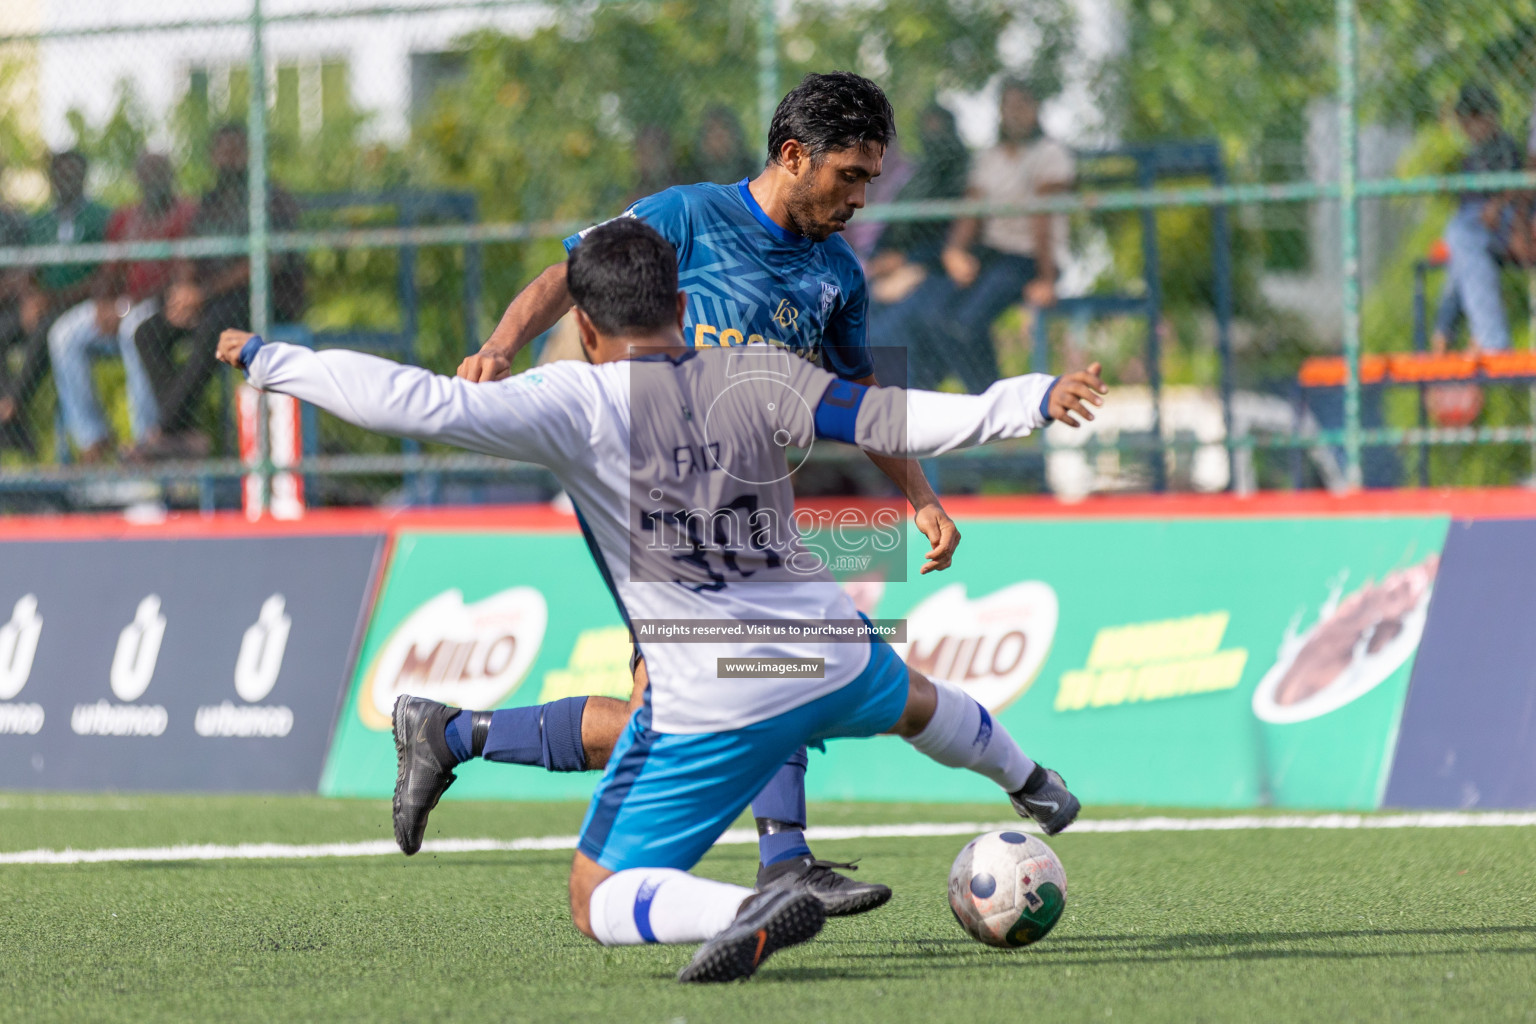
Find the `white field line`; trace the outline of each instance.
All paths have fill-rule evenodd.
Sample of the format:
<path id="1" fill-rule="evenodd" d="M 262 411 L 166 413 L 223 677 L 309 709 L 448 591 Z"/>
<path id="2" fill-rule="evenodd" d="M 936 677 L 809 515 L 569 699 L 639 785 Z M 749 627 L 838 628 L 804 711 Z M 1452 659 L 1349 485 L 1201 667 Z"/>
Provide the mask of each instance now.
<path id="1" fill-rule="evenodd" d="M 1135 818 L 1081 820 L 1072 825 L 1071 834 L 1306 829 L 1330 830 L 1536 826 L 1536 812 L 1432 812 L 1388 815 L 1333 814 L 1184 818 L 1161 816 Z M 399 850 L 391 840 L 301 845 L 269 843 L 226 845 L 207 844 L 144 848 L 33 850 L 0 854 L 0 865 L 29 865 L 212 860 L 303 859 L 397 855 Z M 809 840 L 831 840 L 961 836 L 1002 829 L 1039 830 L 1033 825 L 1017 821 L 811 827 L 807 833 Z M 559 851 L 575 849 L 577 836 L 563 835 L 504 840 L 482 839 L 432 839 L 423 844 L 424 853 Z M 732 829 L 717 840 L 721 844 L 752 844 L 758 839 L 754 830 Z"/>

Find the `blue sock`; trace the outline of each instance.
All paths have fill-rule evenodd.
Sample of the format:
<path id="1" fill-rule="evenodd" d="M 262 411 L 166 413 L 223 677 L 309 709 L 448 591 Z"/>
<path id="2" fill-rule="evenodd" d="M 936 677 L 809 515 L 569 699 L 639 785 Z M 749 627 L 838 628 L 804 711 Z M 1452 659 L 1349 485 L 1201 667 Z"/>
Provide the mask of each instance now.
<path id="1" fill-rule="evenodd" d="M 471 759 L 472 741 L 471 737 L 472 725 L 472 713 L 468 710 L 459 712 L 448 720 L 445 729 L 445 739 L 450 750 L 459 763 Z"/>
<path id="2" fill-rule="evenodd" d="M 764 867 L 785 860 L 806 858 L 811 856 L 811 852 L 805 840 L 804 833 L 798 829 L 763 834 L 759 836 L 760 862 Z"/>
<path id="3" fill-rule="evenodd" d="M 765 866 L 780 861 L 812 855 L 801 830 L 806 825 L 806 809 L 804 780 L 808 759 L 806 749 L 802 747 L 788 759 L 764 787 L 752 803 L 753 814 L 760 824 L 760 861 Z M 794 827 L 765 833 L 762 823 L 768 821 L 783 823 Z"/>
<path id="4" fill-rule="evenodd" d="M 497 710 L 493 712 L 482 756 L 488 760 L 540 766 L 551 772 L 585 771 L 587 767 L 581 736 L 581 721 L 587 698 L 583 696 L 561 699 L 547 704 Z"/>

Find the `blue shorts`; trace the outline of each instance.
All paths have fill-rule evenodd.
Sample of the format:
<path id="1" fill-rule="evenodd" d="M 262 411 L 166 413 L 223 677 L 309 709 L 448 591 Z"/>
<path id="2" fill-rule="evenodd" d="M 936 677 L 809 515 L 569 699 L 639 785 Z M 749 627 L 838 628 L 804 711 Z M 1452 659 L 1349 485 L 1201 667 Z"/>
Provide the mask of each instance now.
<path id="1" fill-rule="evenodd" d="M 902 715 L 908 695 L 908 669 L 885 640 L 872 639 L 870 661 L 860 675 L 836 691 L 774 717 L 729 732 L 690 734 L 663 734 L 652 730 L 649 703 L 633 714 L 612 753 L 583 823 L 578 850 L 612 872 L 639 867 L 692 868 L 793 753 L 804 745 L 838 737 L 868 737 L 890 730 Z"/>

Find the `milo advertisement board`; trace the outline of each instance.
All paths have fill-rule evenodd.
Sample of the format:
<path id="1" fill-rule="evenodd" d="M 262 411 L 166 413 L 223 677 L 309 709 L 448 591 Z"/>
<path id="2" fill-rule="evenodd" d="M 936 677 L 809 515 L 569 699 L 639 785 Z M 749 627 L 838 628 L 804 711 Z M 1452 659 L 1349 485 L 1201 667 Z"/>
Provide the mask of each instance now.
<path id="1" fill-rule="evenodd" d="M 896 585 L 863 584 L 861 607 L 870 616 L 907 619 L 907 662 L 963 686 L 1004 724 L 1028 753 L 1061 772 L 1085 803 L 1212 807 L 1276 806 L 1366 809 L 1379 805 L 1447 528 L 1446 517 L 1127 520 L 980 520 L 962 523 L 965 537 L 952 569 Z M 995 800 L 995 787 L 983 779 L 936 766 L 894 738 L 833 745 L 812 760 L 807 782 L 812 799 Z"/>
<path id="2" fill-rule="evenodd" d="M 900 653 L 915 667 L 963 686 L 1035 757 L 1060 771 L 1086 803 L 1208 807 L 1274 806 L 1363 809 L 1379 805 L 1448 527 L 1445 516 L 1265 519 L 976 519 L 960 523 L 966 536 L 951 570 L 884 583 L 878 568 L 844 584 L 867 616 L 908 622 Z M 407 692 L 477 709 L 516 706 L 584 693 L 628 696 L 628 634 L 579 534 L 571 533 L 402 534 L 365 638 L 322 781 L 323 794 L 388 796 L 396 772 L 388 716 L 396 695 Z M 834 742 L 810 757 L 809 798 L 996 802 L 997 788 L 982 778 L 935 765 L 895 738 Z M 482 763 L 462 767 L 451 797 L 584 798 L 597 776 Z"/>
<path id="3" fill-rule="evenodd" d="M 605 694 L 627 699 L 631 688 L 629 635 L 579 533 L 403 533 L 397 540 L 390 567 L 361 648 L 319 787 L 324 795 L 382 797 L 392 794 L 396 768 L 390 716 L 396 697 L 407 692 L 462 707 L 485 709 L 532 704 L 579 694 Z M 524 767 L 478 763 L 461 768 L 450 797 L 583 798 L 589 794 L 596 774 L 555 775 Z"/>

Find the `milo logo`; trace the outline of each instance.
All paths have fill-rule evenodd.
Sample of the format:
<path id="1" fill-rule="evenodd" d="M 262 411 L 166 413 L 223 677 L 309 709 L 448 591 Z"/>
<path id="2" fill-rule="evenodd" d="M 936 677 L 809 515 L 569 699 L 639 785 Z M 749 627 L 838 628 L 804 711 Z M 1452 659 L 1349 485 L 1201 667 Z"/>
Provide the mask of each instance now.
<path id="1" fill-rule="evenodd" d="M 379 651 L 363 681 L 358 706 L 359 718 L 372 729 L 389 729 L 396 697 L 407 693 L 463 707 L 490 708 L 499 703 L 521 683 L 537 657 L 547 628 L 547 604 L 538 589 L 524 586 L 505 590 L 469 604 L 458 589 L 445 590 L 416 608 L 392 632 Z"/>
<path id="2" fill-rule="evenodd" d="M 1059 614 L 1057 598 L 1049 584 L 1027 580 L 980 598 L 970 599 L 964 584 L 949 585 L 918 604 L 907 615 L 907 644 L 894 645 L 910 667 L 961 686 L 989 711 L 997 712 L 1009 705 L 1029 688 L 1043 665 L 1053 641 Z"/>

